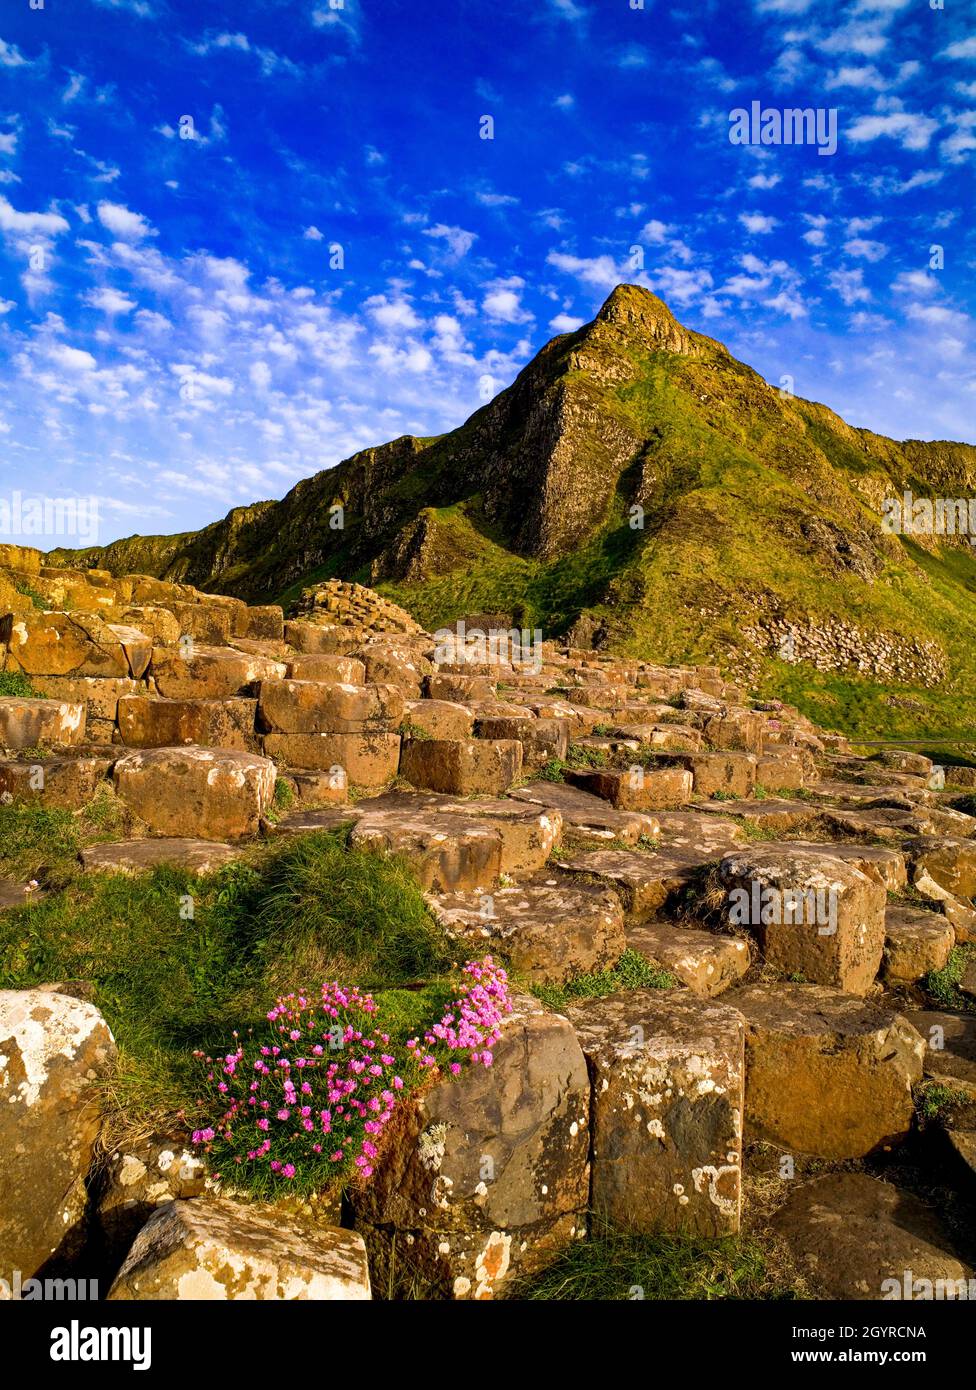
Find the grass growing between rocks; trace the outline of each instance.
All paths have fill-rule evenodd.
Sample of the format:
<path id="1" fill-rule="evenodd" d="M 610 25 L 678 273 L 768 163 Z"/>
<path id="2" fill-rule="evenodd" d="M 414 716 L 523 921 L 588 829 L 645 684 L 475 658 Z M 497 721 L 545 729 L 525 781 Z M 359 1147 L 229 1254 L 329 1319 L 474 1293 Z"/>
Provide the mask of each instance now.
<path id="1" fill-rule="evenodd" d="M 976 942 L 954 947 L 945 966 L 941 970 L 930 973 L 925 980 L 925 988 L 939 1007 L 943 1009 L 976 1013 L 976 1001 L 959 990 L 959 984 L 968 965 L 976 960 Z"/>
<path id="2" fill-rule="evenodd" d="M 754 1238 L 746 1236 L 713 1240 L 641 1235 L 616 1229 L 604 1222 L 594 1220 L 591 1238 L 573 1243 L 554 1264 L 538 1275 L 514 1285 L 507 1298 L 535 1301 L 629 1301 L 648 1300 L 787 1299 L 797 1297 L 789 1285 L 782 1284 L 770 1267 L 763 1246 Z"/>
<path id="3" fill-rule="evenodd" d="M 170 865 L 140 875 L 90 874 L 75 877 L 63 891 L 0 915 L 0 988 L 28 988 L 51 982 L 82 981 L 88 998 L 102 1011 L 119 1045 L 120 1065 L 112 1086 L 108 1143 L 157 1129 L 194 1127 L 196 1101 L 206 1090 L 194 1049 L 226 1051 L 234 1033 L 261 1026 L 278 994 L 334 979 L 373 991 L 389 1033 L 406 1038 L 434 1021 L 452 993 L 451 953 L 408 868 L 399 862 L 347 849 L 341 834 L 312 834 L 256 850 L 202 878 Z M 45 851 L 54 835 L 72 835 L 71 814 L 31 818 L 36 843 Z M 20 854 L 35 853 L 21 836 Z"/>
<path id="4" fill-rule="evenodd" d="M 578 975 L 562 986 L 536 985 L 532 991 L 547 1007 L 558 1011 L 564 1009 L 572 1002 L 587 998 L 598 998 L 621 991 L 648 988 L 667 990 L 676 988 L 679 982 L 672 974 L 659 965 L 651 962 L 637 952 L 627 949 L 614 965 L 602 971 Z"/>
<path id="5" fill-rule="evenodd" d="M 18 671 L 0 671 L 0 698 L 33 698 L 35 693 L 28 677 L 25 673 Z"/>
<path id="6" fill-rule="evenodd" d="M 78 875 L 78 855 L 83 846 L 120 838 L 126 833 L 126 816 L 123 808 L 107 787 L 79 812 L 30 804 L 0 805 L 0 879 L 17 880 L 37 879 L 43 887 L 61 888 Z"/>

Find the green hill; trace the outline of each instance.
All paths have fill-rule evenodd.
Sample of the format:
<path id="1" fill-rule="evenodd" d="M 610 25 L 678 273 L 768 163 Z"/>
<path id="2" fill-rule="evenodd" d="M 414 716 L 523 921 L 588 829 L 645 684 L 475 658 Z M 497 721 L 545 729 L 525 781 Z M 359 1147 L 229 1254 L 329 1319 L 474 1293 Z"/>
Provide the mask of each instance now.
<path id="1" fill-rule="evenodd" d="M 822 405 L 782 395 L 717 342 L 682 328 L 662 301 L 641 288 L 617 287 L 592 323 L 550 342 L 508 388 L 455 431 L 434 439 L 404 438 L 367 450 L 298 484 L 283 500 L 241 508 L 198 533 L 171 537 L 135 537 L 87 552 L 55 552 L 51 561 L 149 573 L 256 600 L 291 600 L 305 584 L 334 575 L 371 584 L 406 607 L 430 629 L 479 612 L 505 615 L 521 626 L 664 661 L 716 661 L 762 692 L 791 698 L 821 723 L 869 736 L 976 733 L 976 553 L 966 536 L 897 536 L 882 529 L 883 499 L 903 494 L 948 498 L 976 497 L 976 447 L 958 443 L 898 442 L 852 427 Z"/>

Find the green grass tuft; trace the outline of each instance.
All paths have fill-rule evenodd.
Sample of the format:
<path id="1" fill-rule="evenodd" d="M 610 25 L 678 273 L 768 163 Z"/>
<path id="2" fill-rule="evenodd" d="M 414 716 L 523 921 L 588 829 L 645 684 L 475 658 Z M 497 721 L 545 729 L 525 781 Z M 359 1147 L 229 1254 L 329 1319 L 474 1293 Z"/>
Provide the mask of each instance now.
<path id="1" fill-rule="evenodd" d="M 547 1007 L 559 1011 L 576 999 L 602 997 L 619 991 L 646 988 L 667 990 L 676 988 L 679 982 L 672 974 L 659 965 L 649 961 L 638 952 L 627 949 L 614 965 L 602 971 L 578 975 L 562 986 L 537 985 L 531 990 Z"/>

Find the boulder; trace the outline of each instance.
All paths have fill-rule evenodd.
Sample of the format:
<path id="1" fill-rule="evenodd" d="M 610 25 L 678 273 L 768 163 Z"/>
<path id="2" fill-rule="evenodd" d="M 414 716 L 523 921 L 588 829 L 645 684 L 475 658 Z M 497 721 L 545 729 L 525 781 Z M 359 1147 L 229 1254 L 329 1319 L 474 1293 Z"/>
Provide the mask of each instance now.
<path id="1" fill-rule="evenodd" d="M 457 796 L 483 795 L 497 796 L 506 791 L 519 776 L 522 764 L 522 746 L 514 740 L 467 739 L 463 740 L 431 739 L 409 739 L 404 742 L 400 759 L 400 774 L 416 787 Z"/>
<path id="2" fill-rule="evenodd" d="M 276 680 L 262 683 L 258 703 L 259 720 L 264 730 L 277 733 L 310 735 L 329 734 L 356 734 L 388 732 L 398 727 L 403 716 L 404 702 L 400 689 L 392 685 L 373 685 L 357 686 L 340 682 Z"/>
<path id="3" fill-rule="evenodd" d="M 913 1012 L 908 1016 L 912 1025 L 922 1036 L 926 1049 L 924 1062 L 926 1075 L 937 1075 L 976 1085 L 976 1015 L 928 1010 Z"/>
<path id="4" fill-rule="evenodd" d="M 491 1299 L 516 1275 L 531 1274 L 583 1230 L 589 1191 L 589 1084 L 585 1060 L 569 1022 L 546 1011 L 530 996 L 515 996 L 513 1012 L 506 1017 L 490 1068 L 473 1067 L 457 1078 L 444 1075 L 410 1102 L 405 1122 L 391 1132 L 369 1184 L 353 1193 L 357 1229 L 365 1236 L 375 1270 L 386 1271 L 394 1257 L 454 1299 Z"/>
<path id="5" fill-rule="evenodd" d="M 619 810 L 650 811 L 680 806 L 691 799 L 693 778 L 691 772 L 681 768 L 646 768 L 636 764 L 626 770 L 606 769 L 566 770 L 566 781 L 609 802 Z"/>
<path id="6" fill-rule="evenodd" d="M 496 693 L 496 683 L 486 677 L 458 675 L 436 673 L 426 676 L 424 684 L 424 692 L 428 698 L 464 704 L 469 704 L 494 700 Z"/>
<path id="7" fill-rule="evenodd" d="M 833 1159 L 859 1158 L 907 1137 L 913 1117 L 912 1087 L 921 1077 L 925 1042 L 908 1020 L 853 995 L 819 985 L 781 983 L 749 985 L 724 997 L 745 1016 L 747 1081 L 745 1102 L 747 1134 L 793 1152 Z"/>
<path id="8" fill-rule="evenodd" d="M 284 677 L 285 665 L 265 657 L 256 656 L 231 648 L 182 643 L 178 648 L 153 647 L 151 674 L 159 694 L 167 698 L 180 699 L 223 699 L 232 695 L 249 694 L 259 683 Z"/>
<path id="9" fill-rule="evenodd" d="M 225 841 L 256 833 L 261 816 L 274 799 L 276 768 L 269 759 L 237 751 L 188 746 L 145 750 L 125 754 L 115 765 L 113 774 L 116 792 L 134 814 L 158 835 L 177 837 L 183 835 L 208 840 Z"/>
<path id="10" fill-rule="evenodd" d="M 425 737 L 437 740 L 466 740 L 472 738 L 474 719 L 472 710 L 466 706 L 449 701 L 425 700 L 406 700 L 404 715 L 404 730 L 408 737 L 417 739 Z"/>
<path id="11" fill-rule="evenodd" d="M 800 1268 L 821 1296 L 837 1300 L 882 1301 L 935 1298 L 937 1281 L 942 1281 L 942 1296 L 970 1298 L 972 1272 L 955 1255 L 936 1213 L 913 1194 L 863 1173 L 844 1172 L 825 1175 L 799 1185 L 771 1220 L 771 1228 L 785 1240 Z"/>
<path id="12" fill-rule="evenodd" d="M 110 624 L 97 614 L 36 611 L 13 621 L 9 642 L 8 665 L 29 675 L 87 677 L 130 678 L 140 679 L 147 670 L 152 649 L 151 640 L 145 633 L 123 624 Z"/>
<path id="13" fill-rule="evenodd" d="M 613 1224 L 631 1230 L 711 1237 L 736 1233 L 740 1223 L 743 1086 L 743 1020 L 734 1008 L 681 991 L 632 990 L 572 1005 L 568 1011 L 590 1069 L 592 1088 L 592 1208 Z"/>
<path id="14" fill-rule="evenodd" d="M 114 760 L 109 756 L 79 756 L 49 757 L 34 763 L 14 760 L 0 761 L 0 804 L 39 804 L 53 808 L 77 810 L 88 804 L 104 784 L 112 769 Z"/>
<path id="15" fill-rule="evenodd" d="M 143 1139 L 107 1156 L 102 1165 L 97 1185 L 96 1208 L 98 1223 L 106 1252 L 119 1265 L 139 1232 L 156 1208 L 173 1201 L 201 1197 L 208 1189 L 208 1178 L 205 1164 L 200 1154 L 187 1147 L 184 1139 Z"/>
<path id="16" fill-rule="evenodd" d="M 372 1298 L 365 1246 L 356 1233 L 292 1218 L 285 1221 L 276 1207 L 268 1204 L 243 1204 L 223 1201 L 173 1201 L 157 1209 L 139 1233 L 107 1296 L 110 1301 L 229 1301 L 362 1301 Z"/>
<path id="17" fill-rule="evenodd" d="M 715 997 L 737 983 L 748 970 L 751 962 L 749 943 L 737 937 L 722 935 L 661 921 L 648 921 L 628 928 L 626 942 L 628 948 L 663 966 L 694 993 L 704 997 Z"/>
<path id="18" fill-rule="evenodd" d="M 923 873 L 958 898 L 976 898 L 976 839 L 956 839 L 944 837 L 924 837 L 913 842 L 909 849 L 914 878 Z"/>
<path id="19" fill-rule="evenodd" d="M 129 747 L 146 748 L 191 745 L 256 751 L 257 739 L 255 728 L 257 700 L 233 696 L 223 699 L 173 699 L 124 696 L 118 701 L 118 725 L 122 743 Z"/>
<path id="20" fill-rule="evenodd" d="M 623 927 L 623 911 L 617 895 L 598 886 L 572 883 L 540 875 L 517 886 L 431 897 L 431 909 L 448 934 L 460 943 L 468 956 L 479 956 L 487 952 L 502 956 L 519 976 L 536 984 L 562 984 L 577 975 L 602 970 L 616 963 L 626 946 Z"/>
<path id="21" fill-rule="evenodd" d="M 933 971 L 941 970 L 946 964 L 955 939 L 953 928 L 947 920 L 937 913 L 889 906 L 885 914 L 885 941 L 883 961 L 883 978 L 887 985 L 914 984 Z"/>
<path id="22" fill-rule="evenodd" d="M 396 776 L 399 763 L 401 739 L 398 733 L 372 732 L 367 733 L 323 734 L 291 734 L 271 733 L 264 735 L 263 744 L 265 754 L 279 761 L 289 768 L 328 771 L 340 786 L 344 776 L 346 785 L 366 789 L 378 789 L 384 787 Z"/>
<path id="23" fill-rule="evenodd" d="M 500 873 L 502 843 L 499 830 L 483 822 L 457 815 L 422 809 L 413 811 L 398 807 L 391 810 L 360 811 L 350 837 L 350 846 L 385 855 L 402 855 L 410 864 L 423 888 L 437 892 L 491 887 Z"/>
<path id="24" fill-rule="evenodd" d="M 231 611 L 231 631 L 233 636 L 237 638 L 276 641 L 282 641 L 284 634 L 284 619 L 282 607 L 276 605 L 260 605 L 256 606 L 235 606 Z"/>
<path id="25" fill-rule="evenodd" d="M 799 851 L 789 843 L 763 844 L 730 853 L 720 864 L 719 877 L 727 892 L 726 912 L 732 928 L 747 928 L 756 935 L 767 965 L 780 972 L 862 995 L 870 988 L 878 972 L 883 952 L 886 893 L 882 885 L 845 861 L 830 854 L 831 846 Z"/>
<path id="26" fill-rule="evenodd" d="M 366 683 L 366 670 L 364 662 L 356 658 L 325 653 L 292 655 L 286 659 L 286 676 L 289 680 L 339 682 L 360 686 Z"/>
<path id="27" fill-rule="evenodd" d="M 76 1255 L 83 1240 L 87 1194 L 85 1186 L 101 1121 L 97 1087 L 109 1078 L 117 1055 L 114 1041 L 102 1014 L 90 1003 L 53 992 L 0 990 L 0 1270 L 19 1271 L 26 1278 Z"/>
<path id="28" fill-rule="evenodd" d="M 15 750 L 40 746 L 69 747 L 83 743 L 86 731 L 86 710 L 84 705 L 53 700 L 26 698 L 0 697 L 0 748 Z"/>

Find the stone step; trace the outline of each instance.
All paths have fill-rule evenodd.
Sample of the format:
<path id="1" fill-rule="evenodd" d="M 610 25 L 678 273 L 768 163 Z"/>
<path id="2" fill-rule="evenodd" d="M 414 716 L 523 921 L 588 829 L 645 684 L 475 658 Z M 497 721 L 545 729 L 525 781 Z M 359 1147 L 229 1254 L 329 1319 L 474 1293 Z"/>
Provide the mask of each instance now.
<path id="1" fill-rule="evenodd" d="M 110 775 L 116 759 L 114 755 L 101 754 L 87 755 L 80 752 L 75 756 L 46 756 L 40 760 L 0 760 L 0 804 L 36 804 L 59 809 L 78 810 L 88 804 Z"/>
<path id="2" fill-rule="evenodd" d="M 523 978 L 535 984 L 563 984 L 574 976 L 602 970 L 614 964 L 626 948 L 623 910 L 617 894 L 592 885 L 570 883 L 564 878 L 538 876 L 513 887 L 429 897 L 433 912 L 450 936 L 460 943 L 468 957 L 497 952 Z"/>
<path id="3" fill-rule="evenodd" d="M 137 818 L 156 834 L 169 837 L 185 836 L 213 841 L 232 840 L 257 833 L 262 815 L 274 799 L 276 771 L 270 759 L 238 751 L 187 746 L 126 752 L 115 764 L 113 774 L 116 793 Z"/>
<path id="4" fill-rule="evenodd" d="M 86 706 L 80 703 L 34 698 L 1 697 L 0 702 L 0 748 L 15 751 L 39 746 L 54 747 L 68 747 L 83 743 L 86 735 Z"/>
<path id="5" fill-rule="evenodd" d="M 691 799 L 693 779 L 691 772 L 680 768 L 646 768 L 636 764 L 626 771 L 606 769 L 566 769 L 565 778 L 568 783 L 607 801 L 617 809 L 632 811 L 653 811 L 680 807 Z"/>
<path id="6" fill-rule="evenodd" d="M 737 983 L 747 972 L 751 963 L 751 950 L 748 942 L 738 937 L 717 934 L 668 922 L 652 920 L 628 927 L 626 937 L 627 947 L 651 961 L 658 961 L 698 996 L 715 997 Z"/>
<path id="7" fill-rule="evenodd" d="M 118 723 L 121 742 L 129 748 L 146 748 L 190 745 L 225 748 L 256 752 L 258 748 L 256 725 L 257 699 L 233 696 L 222 699 L 175 699 L 142 697 L 125 695 L 118 700 Z"/>
<path id="8" fill-rule="evenodd" d="M 210 873 L 239 856 L 240 850 L 230 845 L 205 840 L 172 837 L 96 844 L 82 849 L 80 858 L 85 871 L 133 874 L 150 871 L 164 863 L 201 875 Z"/>
<path id="9" fill-rule="evenodd" d="M 933 971 L 941 970 L 945 965 L 955 941 L 955 935 L 951 924 L 938 913 L 898 907 L 888 904 L 885 914 L 885 940 L 882 977 L 886 985 L 914 984 Z"/>
<path id="10" fill-rule="evenodd" d="M 404 696 L 398 686 L 374 684 L 358 686 L 340 682 L 277 679 L 261 683 L 258 700 L 258 716 L 261 728 L 268 733 L 299 735 L 389 733 L 398 731 L 404 712 Z"/>
<path id="11" fill-rule="evenodd" d="M 657 815 L 639 812 L 615 810 L 600 798 L 578 788 L 562 783 L 539 781 L 515 788 L 511 794 L 513 799 L 556 810 L 562 816 L 564 832 L 576 839 L 603 842 L 615 840 L 627 844 L 636 844 L 641 837 L 653 838 L 660 830 Z"/>
<path id="12" fill-rule="evenodd" d="M 461 739 L 409 739 L 404 741 L 400 759 L 400 775 L 415 787 L 456 796 L 483 795 L 496 796 L 508 790 L 520 775 L 522 766 L 522 747 L 518 741 L 511 739 Z"/>

